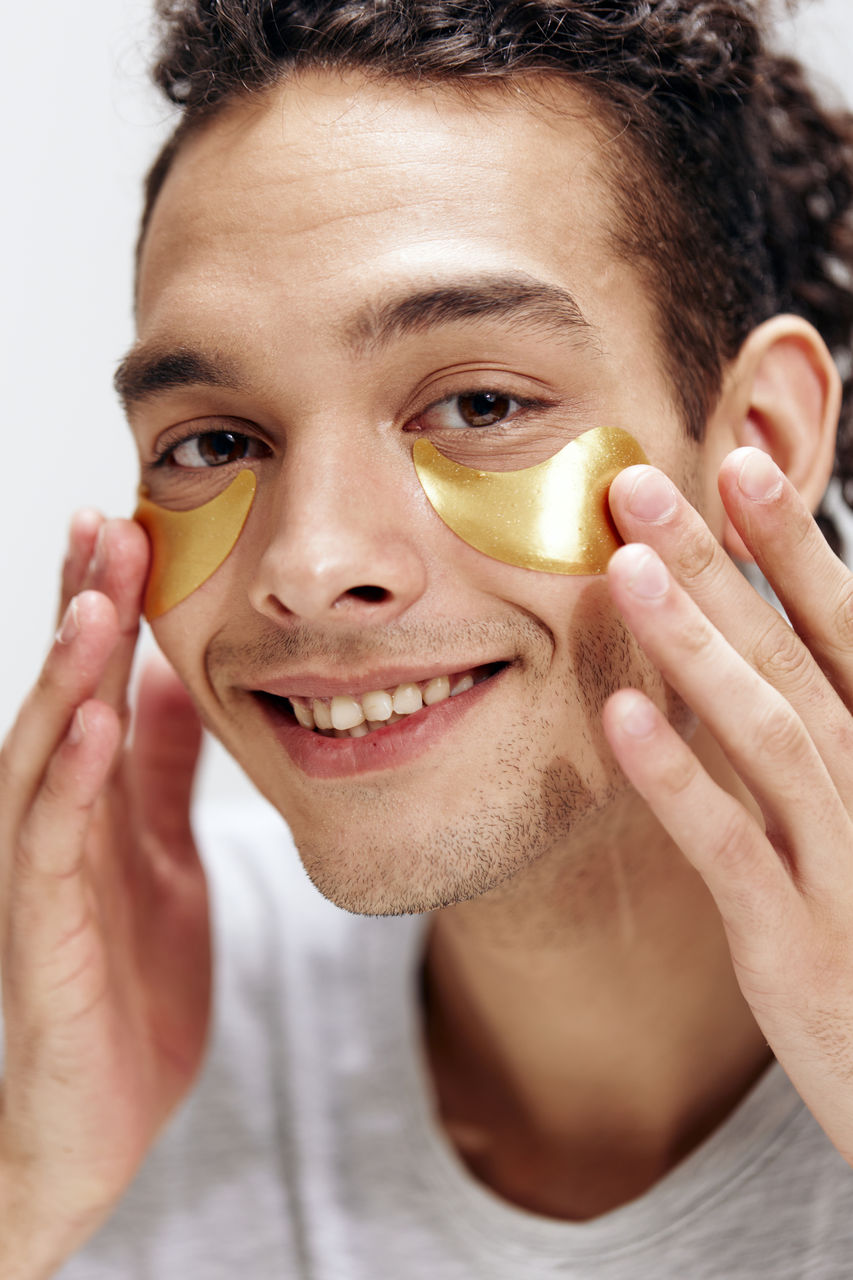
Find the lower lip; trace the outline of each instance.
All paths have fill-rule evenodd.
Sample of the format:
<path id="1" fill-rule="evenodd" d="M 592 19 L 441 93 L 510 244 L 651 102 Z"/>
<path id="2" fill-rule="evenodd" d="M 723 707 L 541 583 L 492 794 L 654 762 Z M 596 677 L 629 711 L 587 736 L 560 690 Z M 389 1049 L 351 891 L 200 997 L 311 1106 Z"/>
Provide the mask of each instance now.
<path id="1" fill-rule="evenodd" d="M 436 745 L 496 683 L 507 668 L 502 669 L 465 692 L 418 711 L 387 727 L 375 730 L 360 738 L 329 738 L 295 723 L 287 713 L 279 712 L 270 702 L 258 701 L 279 742 L 293 761 L 306 775 L 316 778 L 340 778 L 399 767 L 415 760 Z"/>

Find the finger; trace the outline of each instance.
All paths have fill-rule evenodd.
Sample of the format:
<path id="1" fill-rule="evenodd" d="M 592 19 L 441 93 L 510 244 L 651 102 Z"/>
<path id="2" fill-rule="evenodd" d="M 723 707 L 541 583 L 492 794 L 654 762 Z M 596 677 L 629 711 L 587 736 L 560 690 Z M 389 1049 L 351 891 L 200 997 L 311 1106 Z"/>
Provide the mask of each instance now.
<path id="1" fill-rule="evenodd" d="M 114 707 L 126 724 L 128 717 L 128 685 L 139 628 L 144 584 L 150 556 L 148 540 L 141 528 L 132 521 L 119 519 L 105 521 L 98 532 L 93 555 L 86 574 L 86 587 L 102 592 L 112 600 L 116 610 L 120 634 L 108 667 L 98 688 L 98 697 Z"/>
<path id="2" fill-rule="evenodd" d="M 167 661 L 159 653 L 146 661 L 140 679 L 131 753 L 131 765 L 134 794 L 139 811 L 144 817 L 146 827 L 171 856 L 179 856 L 194 847 L 190 821 L 190 812 L 193 786 L 202 740 L 201 724 L 190 697 Z"/>
<path id="3" fill-rule="evenodd" d="M 201 724 L 188 694 L 165 659 L 157 653 L 147 661 L 141 674 L 130 759 L 130 773 L 135 807 L 145 832 L 144 861 L 137 865 L 139 890 L 135 896 L 137 932 L 152 983 L 159 983 L 163 994 L 160 1010 L 164 1025 L 184 1029 L 197 1023 L 209 1004 L 209 912 L 206 881 L 192 832 L 190 818 L 193 783 L 201 742 Z M 176 985 L 170 974 L 177 963 L 188 980 Z"/>
<path id="4" fill-rule="evenodd" d="M 724 461 L 720 475 L 720 492 L 731 519 L 785 609 L 794 626 L 846 702 L 853 708 L 853 575 L 833 553 L 799 493 L 768 455 L 757 449 L 739 449 Z"/>
<path id="5" fill-rule="evenodd" d="M 780 692 L 766 683 L 716 630 L 688 594 L 675 581 L 654 551 L 638 543 L 621 547 L 610 560 L 609 579 L 613 598 L 644 651 L 669 683 L 705 723 L 761 807 L 771 839 L 787 857 L 796 876 L 808 876 L 814 887 L 838 886 L 840 876 L 849 879 L 847 864 L 839 868 L 834 851 L 853 841 L 848 814 L 814 744 L 798 715 Z"/>
<path id="6" fill-rule="evenodd" d="M 79 870 L 84 854 L 84 837 L 93 807 L 103 790 L 112 762 L 121 740 L 121 729 L 115 713 L 103 703 L 89 699 L 76 708 L 67 732 L 51 758 L 36 796 L 21 827 L 17 846 L 20 854 L 18 869 L 35 876 L 65 878 Z"/>
<path id="7" fill-rule="evenodd" d="M 703 878 L 714 897 L 728 930 L 741 947 L 755 943 L 762 931 L 774 930 L 781 906 L 791 897 L 791 885 L 786 872 L 756 823 L 739 802 L 710 778 L 691 750 L 648 698 L 636 690 L 621 690 L 609 699 L 602 714 L 605 733 L 620 767 L 672 839 Z"/>
<path id="8" fill-rule="evenodd" d="M 54 752 L 68 729 L 74 712 L 97 688 L 118 638 L 118 627 L 114 605 L 100 593 L 86 591 L 72 601 L 36 684 L 26 700 L 0 752 L 0 830 L 10 839 L 32 801 Z"/>
<path id="9" fill-rule="evenodd" d="M 611 490 L 611 507 L 625 538 L 652 545 L 706 616 L 750 665 L 794 707 L 819 751 L 840 794 L 848 795 L 853 789 L 853 754 L 849 712 L 815 659 L 784 618 L 754 591 L 702 520 L 667 477 L 651 467 L 631 467 L 616 477 Z"/>
<path id="10" fill-rule="evenodd" d="M 57 621 L 58 627 L 72 598 L 83 589 L 86 573 L 94 552 L 96 538 L 103 521 L 103 516 L 95 510 L 87 508 L 77 512 L 72 518 L 69 530 L 68 550 L 63 565 L 61 582 L 60 603 Z"/>
<path id="11" fill-rule="evenodd" d="M 6 897 L 9 905 L 4 942 L 4 980 L 13 1002 L 9 1012 L 10 1019 L 47 1017 L 49 1005 L 67 1017 L 82 1008 L 93 995 L 92 984 L 104 976 L 92 966 L 93 918 L 85 871 L 85 839 L 94 806 L 103 790 L 121 739 L 121 725 L 112 709 L 91 700 L 77 708 L 67 734 L 54 752 L 36 797 L 15 843 L 13 872 Z"/>

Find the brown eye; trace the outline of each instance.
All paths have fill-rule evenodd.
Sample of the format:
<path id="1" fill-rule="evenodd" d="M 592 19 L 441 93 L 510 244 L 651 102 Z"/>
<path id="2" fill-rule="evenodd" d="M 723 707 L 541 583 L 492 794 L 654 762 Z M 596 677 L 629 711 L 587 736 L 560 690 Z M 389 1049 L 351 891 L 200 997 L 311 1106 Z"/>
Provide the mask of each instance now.
<path id="1" fill-rule="evenodd" d="M 217 431 L 198 434 L 180 443 L 171 453 L 171 460 L 174 465 L 187 468 L 208 468 L 226 465 L 258 454 L 260 450 L 260 443 L 241 433 L 225 431 Z"/>
<path id="2" fill-rule="evenodd" d="M 199 454 L 206 464 L 212 466 L 222 465 L 240 460 L 246 456 L 247 448 L 247 437 L 228 432 L 216 432 L 206 434 L 199 437 Z"/>
<path id="3" fill-rule="evenodd" d="M 516 402 L 510 397 L 501 393 L 484 391 L 459 396 L 457 400 L 460 415 L 469 427 L 491 426 L 503 420 L 512 411 L 512 407 Z"/>
<path id="4" fill-rule="evenodd" d="M 456 431 L 461 432 L 498 426 L 502 427 L 511 425 L 522 410 L 534 408 L 538 402 L 520 400 L 507 393 L 489 389 L 457 393 L 435 403 L 419 414 L 411 423 L 416 430 L 437 432 Z"/>

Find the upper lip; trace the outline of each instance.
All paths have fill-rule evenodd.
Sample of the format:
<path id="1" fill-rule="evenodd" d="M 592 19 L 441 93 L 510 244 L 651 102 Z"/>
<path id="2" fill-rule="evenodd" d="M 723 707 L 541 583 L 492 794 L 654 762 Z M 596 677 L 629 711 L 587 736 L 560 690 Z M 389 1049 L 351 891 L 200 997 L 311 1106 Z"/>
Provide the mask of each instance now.
<path id="1" fill-rule="evenodd" d="M 506 663 L 507 659 L 461 659 L 431 664 L 423 668 L 401 667 L 388 667 L 350 676 L 331 676 L 326 673 L 305 671 L 265 680 L 253 688 L 253 692 L 270 694 L 286 698 L 292 696 L 322 699 L 343 695 L 349 695 L 358 698 L 370 692 L 394 688 L 405 683 L 421 683 L 439 676 L 450 676 L 484 666 Z"/>

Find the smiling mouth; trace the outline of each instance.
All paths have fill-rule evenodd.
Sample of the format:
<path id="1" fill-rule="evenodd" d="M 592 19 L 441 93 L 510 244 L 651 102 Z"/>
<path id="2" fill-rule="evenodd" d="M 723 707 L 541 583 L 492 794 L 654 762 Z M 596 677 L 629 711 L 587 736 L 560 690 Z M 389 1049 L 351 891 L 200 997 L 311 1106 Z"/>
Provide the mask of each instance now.
<path id="1" fill-rule="evenodd" d="M 396 723 L 422 710 L 464 693 L 506 668 L 508 662 L 496 662 L 458 672 L 439 675 L 420 682 L 404 682 L 392 688 L 375 690 L 358 696 L 343 694 L 332 697 L 316 698 L 292 695 L 286 697 L 259 690 L 254 695 L 278 712 L 294 719 L 303 729 L 328 738 L 362 738 Z"/>

